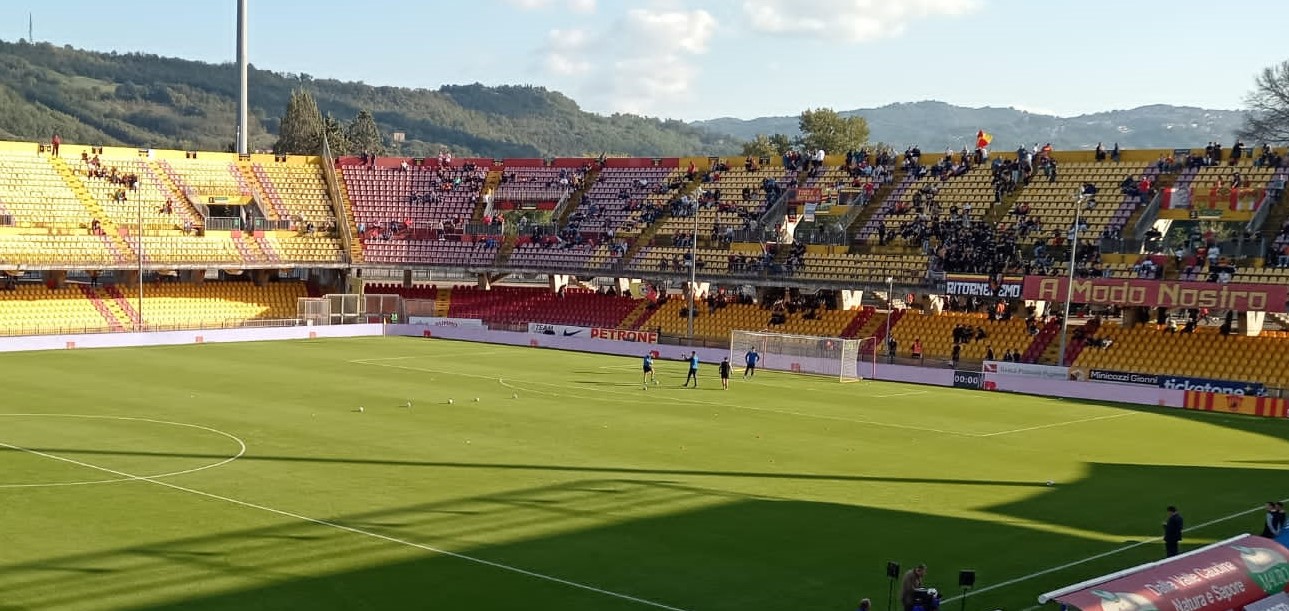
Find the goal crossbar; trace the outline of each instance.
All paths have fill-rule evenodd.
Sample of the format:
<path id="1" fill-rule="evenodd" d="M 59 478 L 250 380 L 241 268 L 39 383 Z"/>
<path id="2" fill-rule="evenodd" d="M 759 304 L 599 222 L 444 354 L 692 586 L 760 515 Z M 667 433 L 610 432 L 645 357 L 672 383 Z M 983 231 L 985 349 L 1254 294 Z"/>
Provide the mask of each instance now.
<path id="1" fill-rule="evenodd" d="M 828 376 L 837 378 L 841 382 L 857 381 L 875 376 L 877 345 L 876 338 L 846 338 L 735 330 L 730 334 L 730 360 L 736 367 L 746 363 L 746 356 L 750 350 L 755 349 L 759 356 L 758 369 Z"/>

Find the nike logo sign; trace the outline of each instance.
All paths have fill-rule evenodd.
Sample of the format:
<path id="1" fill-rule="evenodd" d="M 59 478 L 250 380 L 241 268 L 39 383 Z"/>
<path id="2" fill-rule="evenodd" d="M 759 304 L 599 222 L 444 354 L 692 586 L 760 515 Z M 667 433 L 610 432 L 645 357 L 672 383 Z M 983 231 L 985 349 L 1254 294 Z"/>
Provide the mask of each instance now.
<path id="1" fill-rule="evenodd" d="M 581 330 L 575 330 L 571 331 L 569 330 L 565 330 L 564 329 L 563 334 L 565 337 L 577 335 L 577 334 L 581 333 Z"/>

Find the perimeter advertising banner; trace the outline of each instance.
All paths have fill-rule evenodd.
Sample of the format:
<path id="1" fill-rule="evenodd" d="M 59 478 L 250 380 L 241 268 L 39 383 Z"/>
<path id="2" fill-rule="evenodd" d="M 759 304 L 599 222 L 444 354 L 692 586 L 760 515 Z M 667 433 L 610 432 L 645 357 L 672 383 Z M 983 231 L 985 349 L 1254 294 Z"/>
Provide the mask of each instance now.
<path id="1" fill-rule="evenodd" d="M 1061 604 L 1083 611 L 1223 611 L 1241 608 L 1286 590 L 1289 580 L 1289 549 L 1272 540 L 1246 535 L 1165 561 L 1147 565 L 1137 572 L 1054 597 Z"/>
<path id="2" fill-rule="evenodd" d="M 982 372 L 987 375 L 991 374 L 1035 378 L 1051 380 L 1068 380 L 1070 372 L 1069 367 L 1062 367 L 1010 362 L 986 361 L 982 365 Z"/>
<path id="3" fill-rule="evenodd" d="M 658 333 L 647 331 L 624 330 L 608 328 L 592 328 L 590 331 L 590 338 L 596 339 L 656 344 L 658 341 Z"/>
<path id="4" fill-rule="evenodd" d="M 981 274 L 946 274 L 945 278 L 947 294 L 952 295 L 995 297 L 1010 299 L 1017 299 L 1021 298 L 1024 277 L 1016 276 L 1008 276 L 999 278 Z"/>
<path id="5" fill-rule="evenodd" d="M 1286 301 L 1289 297 L 1289 285 L 1237 284 L 1218 284 L 1202 282 L 1165 281 L 1135 279 L 1110 279 L 1106 278 L 1076 279 L 1070 291 L 1067 277 L 1027 276 L 1024 281 L 1022 296 L 1028 300 L 1063 302 L 1069 289 L 1072 302 L 1086 304 L 1149 307 L 1232 309 L 1237 311 L 1286 312 Z"/>
<path id="6" fill-rule="evenodd" d="M 579 337 L 603 340 L 632 342 L 656 344 L 658 340 L 657 332 L 614 329 L 610 328 L 592 328 L 541 323 L 528 323 L 528 330 L 530 334 L 567 337 Z"/>
<path id="7" fill-rule="evenodd" d="M 1286 399 L 1269 397 L 1249 396 L 1234 394 L 1220 394 L 1191 391 L 1186 391 L 1184 397 L 1184 409 L 1221 412 L 1273 418 L 1284 418 L 1289 416 Z"/>
<path id="8" fill-rule="evenodd" d="M 1157 374 L 1150 374 L 1098 369 L 1091 369 L 1087 371 L 1086 378 L 1089 381 L 1122 383 L 1123 384 L 1135 384 L 1151 386 L 1160 386 L 1160 376 Z"/>
<path id="9" fill-rule="evenodd" d="M 571 337 L 576 336 L 587 336 L 589 330 L 584 327 L 571 326 L 541 323 L 530 323 L 528 325 L 528 332 L 532 334 Z"/>
<path id="10" fill-rule="evenodd" d="M 1209 393 L 1232 395 L 1261 396 L 1267 394 L 1264 384 L 1244 382 L 1173 376 L 1159 376 L 1159 386 L 1164 389 L 1172 390 L 1193 391 Z"/>

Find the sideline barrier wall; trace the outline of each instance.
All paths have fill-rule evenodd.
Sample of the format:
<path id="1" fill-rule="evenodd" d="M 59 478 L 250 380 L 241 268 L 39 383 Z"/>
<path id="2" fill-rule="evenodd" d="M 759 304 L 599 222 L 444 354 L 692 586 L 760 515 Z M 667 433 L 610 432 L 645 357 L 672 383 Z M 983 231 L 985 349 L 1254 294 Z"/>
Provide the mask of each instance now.
<path id="1" fill-rule="evenodd" d="M 657 351 L 660 359 L 679 360 L 690 352 L 691 348 L 680 346 L 598 339 L 582 336 L 564 336 L 490 330 L 485 328 L 461 326 L 387 325 L 386 335 L 420 337 L 546 348 L 616 355 L 641 357 L 648 352 Z M 694 348 L 703 364 L 714 365 L 729 354 L 728 349 Z"/>
<path id="2" fill-rule="evenodd" d="M 1053 380 L 1018 376 L 1013 376 L 987 373 L 984 378 L 986 389 L 1036 395 L 1088 400 L 1181 408 L 1185 406 L 1184 397 L 1185 391 L 1164 389 L 1150 386 L 1084 381 Z"/>
<path id="3" fill-rule="evenodd" d="M 568 350 L 625 356 L 641 356 L 649 350 L 659 350 L 661 359 L 678 360 L 688 347 L 592 339 L 584 337 L 568 337 L 501 331 L 455 326 L 388 325 L 386 335 L 421 337 Z M 988 389 L 1034 395 L 1180 408 L 1184 407 L 1184 391 L 1145 386 L 1083 381 L 1055 380 L 993 374 L 984 374 Z M 950 387 L 954 385 L 954 370 L 878 363 L 876 378 L 880 380 Z M 717 363 L 728 354 L 727 349 L 696 348 L 704 365 Z"/>
<path id="4" fill-rule="evenodd" d="M 258 341 L 381 336 L 384 331 L 381 324 L 357 324 L 353 325 L 337 325 L 176 331 L 133 333 L 112 333 L 9 337 L 0 339 L 0 352 L 151 346 Z"/>

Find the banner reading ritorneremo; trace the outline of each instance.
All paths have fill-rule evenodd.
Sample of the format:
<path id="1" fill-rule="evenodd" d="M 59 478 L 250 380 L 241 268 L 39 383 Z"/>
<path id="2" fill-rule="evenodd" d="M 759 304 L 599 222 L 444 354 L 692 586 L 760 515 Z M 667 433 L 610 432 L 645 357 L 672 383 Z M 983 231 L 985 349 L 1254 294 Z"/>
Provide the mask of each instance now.
<path id="1" fill-rule="evenodd" d="M 1145 307 L 1230 309 L 1238 311 L 1271 312 L 1285 312 L 1289 291 L 1289 285 L 1225 284 L 1196 282 L 1093 278 L 1095 279 L 1075 279 L 1070 296 L 1072 303 Z M 1069 284 L 1068 277 L 1027 276 L 1024 282 L 1023 299 L 1059 302 L 1065 301 Z"/>

